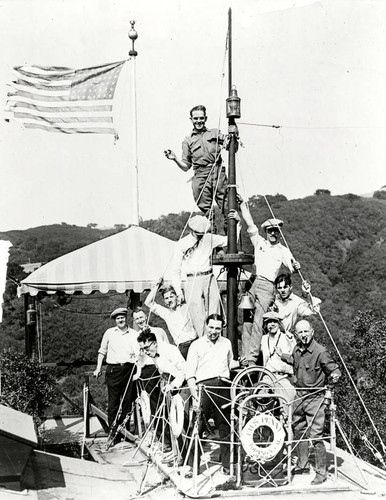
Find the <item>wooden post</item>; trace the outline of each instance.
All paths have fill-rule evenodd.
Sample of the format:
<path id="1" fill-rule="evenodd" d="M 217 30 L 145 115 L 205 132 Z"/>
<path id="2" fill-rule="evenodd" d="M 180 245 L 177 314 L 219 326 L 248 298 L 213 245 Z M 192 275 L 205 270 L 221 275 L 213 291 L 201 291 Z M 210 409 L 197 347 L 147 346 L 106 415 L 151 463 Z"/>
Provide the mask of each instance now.
<path id="1" fill-rule="evenodd" d="M 90 438 L 90 411 L 89 390 L 89 375 L 85 374 L 84 377 L 83 395 L 84 405 L 84 434 L 86 438 Z"/>

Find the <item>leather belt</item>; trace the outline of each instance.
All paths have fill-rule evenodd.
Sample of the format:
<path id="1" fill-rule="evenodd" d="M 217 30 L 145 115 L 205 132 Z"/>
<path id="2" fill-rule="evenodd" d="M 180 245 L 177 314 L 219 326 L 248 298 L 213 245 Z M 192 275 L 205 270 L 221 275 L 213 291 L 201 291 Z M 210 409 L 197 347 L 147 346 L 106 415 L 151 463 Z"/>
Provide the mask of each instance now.
<path id="1" fill-rule="evenodd" d="M 109 366 L 127 366 L 133 364 L 129 362 L 124 362 L 126 363 L 108 363 Z"/>
<path id="2" fill-rule="evenodd" d="M 187 277 L 201 276 L 210 274 L 212 273 L 212 269 L 210 269 L 208 270 L 203 272 L 191 273 L 187 274 Z"/>

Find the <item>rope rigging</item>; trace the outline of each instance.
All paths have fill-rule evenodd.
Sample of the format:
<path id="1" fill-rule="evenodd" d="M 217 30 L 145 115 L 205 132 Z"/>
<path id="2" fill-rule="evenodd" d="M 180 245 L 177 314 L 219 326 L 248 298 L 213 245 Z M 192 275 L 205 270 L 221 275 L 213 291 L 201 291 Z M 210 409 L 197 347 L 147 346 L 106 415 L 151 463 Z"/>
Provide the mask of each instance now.
<path id="1" fill-rule="evenodd" d="M 324 319 L 319 307 L 318 306 L 314 308 L 319 316 L 326 331 L 335 349 L 352 385 L 365 412 L 378 438 L 382 448 L 383 453 L 386 454 L 386 446 L 383 440 L 367 407 L 354 381 L 342 356 Z M 273 218 L 276 218 L 272 209 L 266 196 L 264 194 L 264 198 L 271 214 Z M 290 250 L 290 248 L 287 242 L 283 233 L 282 229 L 279 227 L 280 234 L 286 247 Z M 300 270 L 297 270 L 298 273 L 302 281 L 302 284 L 307 283 L 302 274 Z M 313 297 L 309 289 L 308 294 L 312 304 L 313 302 Z"/>

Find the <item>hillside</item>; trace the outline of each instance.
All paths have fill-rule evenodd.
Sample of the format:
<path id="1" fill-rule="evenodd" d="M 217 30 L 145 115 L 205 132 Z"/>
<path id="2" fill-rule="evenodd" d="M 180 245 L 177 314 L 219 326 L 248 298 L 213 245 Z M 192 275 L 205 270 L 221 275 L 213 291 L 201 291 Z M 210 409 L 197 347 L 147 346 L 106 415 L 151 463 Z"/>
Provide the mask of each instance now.
<path id="1" fill-rule="evenodd" d="M 311 282 L 313 294 L 323 300 L 322 313 L 336 341 L 347 356 L 351 353 L 345 348 L 352 333 L 352 322 L 358 311 L 372 310 L 376 313 L 383 314 L 386 307 L 386 297 L 383 292 L 386 284 L 386 200 L 359 197 L 349 194 L 342 196 L 320 195 L 289 201 L 282 195 L 268 196 L 274 214 L 285 221 L 284 232 L 287 241 L 296 259 L 300 261 L 303 275 Z M 89 360 L 94 364 L 101 336 L 106 328 L 110 326 L 109 313 L 115 306 L 128 304 L 128 296 L 112 293 L 107 295 L 97 294 L 89 296 L 57 297 L 46 297 L 39 303 L 42 310 L 42 349 L 44 362 Z M 26 276 L 19 265 L 28 262 L 45 262 L 111 234 L 117 230 L 100 230 L 63 224 L 25 230 L 0 233 L 0 239 L 9 239 L 13 245 L 10 252 L 9 274 L 19 280 Z M 6 288 L 3 322 L 0 326 L 0 349 L 11 347 L 22 351 L 24 347 L 23 300 L 16 297 L 16 285 L 10 280 Z M 140 224 L 145 228 L 175 240 L 179 238 L 189 214 L 170 214 Z M 264 199 L 253 197 L 249 200 L 252 216 L 258 225 L 271 215 Z M 81 377 L 71 374 L 66 380 L 67 389 L 78 398 Z M 325 343 L 329 342 L 322 324 L 316 321 L 317 337 Z M 244 227 L 242 234 L 243 251 L 252 252 L 252 247 Z M 300 279 L 296 275 L 293 280 L 296 293 L 300 293 Z"/>

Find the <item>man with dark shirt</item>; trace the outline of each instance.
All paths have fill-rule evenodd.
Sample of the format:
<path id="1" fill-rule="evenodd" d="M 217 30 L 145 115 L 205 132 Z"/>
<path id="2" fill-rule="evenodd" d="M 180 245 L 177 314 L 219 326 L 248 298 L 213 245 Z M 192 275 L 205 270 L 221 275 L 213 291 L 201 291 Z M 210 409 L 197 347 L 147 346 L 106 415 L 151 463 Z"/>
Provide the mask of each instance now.
<path id="1" fill-rule="evenodd" d="M 165 156 L 176 163 L 181 170 L 188 171 L 192 166 L 194 173 L 192 183 L 193 197 L 198 207 L 207 218 L 211 219 L 211 214 L 213 199 L 215 200 L 222 213 L 226 213 L 225 200 L 227 183 L 227 179 L 224 166 L 222 166 L 221 149 L 225 139 L 223 134 L 218 129 L 207 129 L 205 125 L 207 119 L 205 106 L 199 105 L 192 108 L 190 112 L 190 119 L 193 125 L 193 129 L 189 136 L 185 137 L 182 146 L 182 158 L 180 161 L 172 150 L 165 150 Z"/>
<path id="2" fill-rule="evenodd" d="M 323 431 L 325 419 L 324 388 L 327 383 L 335 384 L 341 376 L 340 370 L 324 346 L 315 341 L 313 328 L 307 320 L 300 320 L 294 328 L 298 338 L 298 343 L 295 347 L 291 356 L 280 353 L 283 360 L 293 363 L 295 379 L 297 401 L 294 405 L 293 424 L 295 440 L 301 440 L 296 445 L 299 460 L 293 473 L 298 474 L 309 473 L 308 456 L 308 438 L 312 439 L 315 451 L 315 469 L 316 475 L 311 484 L 316 485 L 323 483 L 327 479 L 326 464 L 326 450 L 323 438 Z"/>

